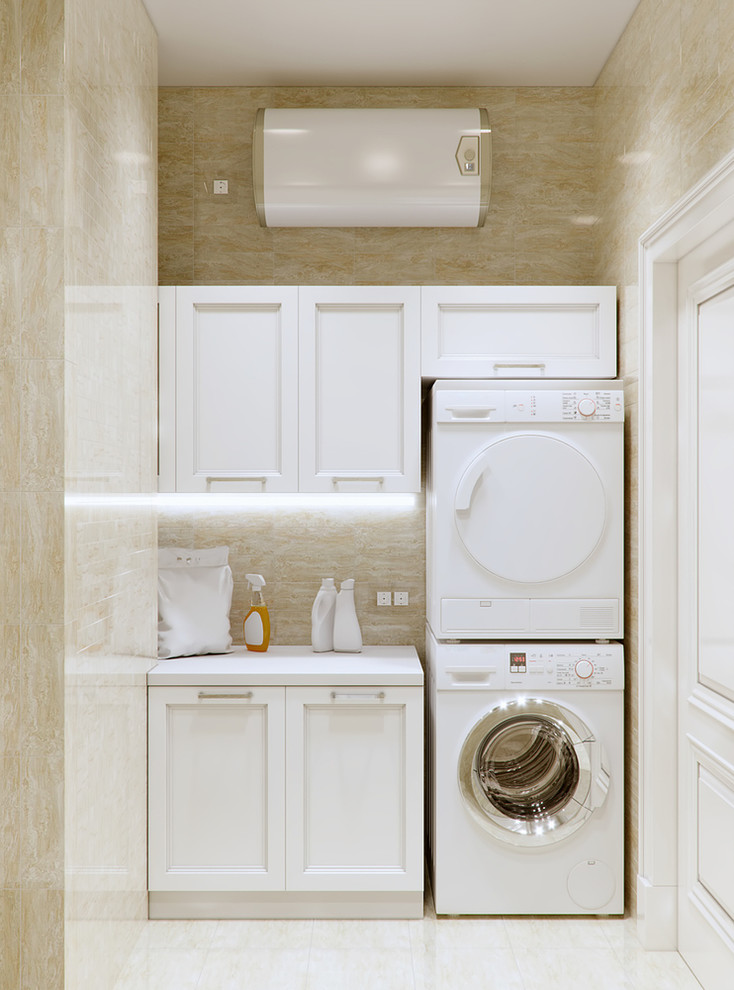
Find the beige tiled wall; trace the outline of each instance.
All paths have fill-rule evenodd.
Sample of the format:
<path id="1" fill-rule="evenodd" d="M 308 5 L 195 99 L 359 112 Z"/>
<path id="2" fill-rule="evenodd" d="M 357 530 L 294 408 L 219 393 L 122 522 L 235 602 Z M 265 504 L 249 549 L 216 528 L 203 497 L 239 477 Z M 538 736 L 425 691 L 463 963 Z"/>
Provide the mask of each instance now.
<path id="1" fill-rule="evenodd" d="M 159 91 L 159 271 L 161 284 L 254 283 L 272 284 L 589 283 L 593 278 L 592 231 L 587 221 L 593 211 L 594 95 L 590 89 L 318 89 L 172 88 Z M 486 106 L 493 134 L 493 187 L 488 221 L 482 229 L 263 229 L 258 225 L 252 196 L 251 133 L 258 106 Z M 365 642 L 414 643 L 423 654 L 425 603 L 424 511 L 422 498 L 413 509 L 329 513 L 322 511 L 217 514 L 198 511 L 183 515 L 166 509 L 159 520 L 161 545 L 230 545 L 234 576 L 233 633 L 241 643 L 241 618 L 247 602 L 245 572 L 255 570 L 266 575 L 275 642 L 310 642 L 310 609 L 322 576 L 355 577 L 357 605 Z M 388 589 L 409 591 L 408 608 L 376 608 L 375 592 Z M 227 198 L 210 195 L 214 178 L 227 178 L 230 192 Z"/>
<path id="2" fill-rule="evenodd" d="M 593 93 L 590 89 L 396 88 L 390 89 L 294 88 L 166 88 L 160 90 L 159 180 L 160 184 L 159 271 L 161 284 L 201 284 L 252 283 L 277 284 L 588 283 L 593 279 L 592 234 L 587 221 L 593 210 Z M 493 186 L 488 220 L 482 229 L 263 229 L 258 225 L 252 196 L 251 135 L 257 107 L 306 106 L 444 107 L 483 106 L 488 109 L 493 140 Z M 228 178 L 229 196 L 212 196 L 212 179 Z"/>
<path id="3" fill-rule="evenodd" d="M 2 429 L 0 433 L 0 515 L 2 519 L 2 566 L 0 570 L 0 761 L 0 984 L 10 990 L 20 987 L 63 987 L 63 913 L 64 909 L 63 798 L 63 336 L 61 273 L 63 269 L 63 0 L 7 0 L 0 12 L 0 393 L 2 397 Z"/>
<path id="4" fill-rule="evenodd" d="M 135 663 L 127 654 L 153 655 L 154 647 L 154 518 L 127 528 L 120 509 L 87 512 L 89 542 L 80 553 L 76 509 L 64 510 L 65 489 L 78 496 L 89 490 L 90 475 L 106 479 L 91 488 L 97 492 L 150 491 L 153 484 L 155 240 L 155 37 L 139 0 L 118 3 L 83 0 L 6 0 L 0 7 L 0 389 L 3 402 L 0 438 L 0 510 L 3 554 L 0 587 L 0 985 L 8 990 L 60 990 L 64 985 L 64 923 L 80 919 L 80 889 L 95 888 L 96 902 L 86 921 L 139 916 L 144 903 L 145 687 L 140 673 L 134 701 L 130 693 Z M 105 986 L 116 937 L 108 922 L 90 940 L 100 963 L 79 982 L 67 967 L 67 987 Z M 103 837 L 103 851 L 91 859 L 76 858 L 81 834 Z M 127 788 L 99 790 L 100 780 L 118 784 L 129 759 L 137 780 Z M 146 204 L 128 193 L 130 175 L 148 179 Z M 126 713 L 113 742 L 108 733 L 110 710 Z M 135 902 L 109 907 L 119 889 L 135 891 Z M 80 401 L 79 372 L 96 387 Z M 128 807 L 132 808 L 137 847 L 130 844 Z M 78 657 L 81 645 L 95 649 L 94 661 Z M 94 324 L 95 349 L 81 329 Z M 80 204 L 94 202 L 100 212 L 85 214 Z M 108 401 L 115 393 L 125 394 L 125 405 Z M 105 438 L 92 434 L 104 422 Z"/>
<path id="5" fill-rule="evenodd" d="M 146 837 L 146 673 L 156 653 L 156 523 L 149 496 L 155 487 L 156 245 L 157 56 L 155 35 L 141 0 L 66 0 L 65 125 L 65 421 L 65 737 L 66 986 L 111 989 L 139 926 L 147 916 Z"/>
<path id="6" fill-rule="evenodd" d="M 618 284 L 620 299 L 620 373 L 624 376 L 627 399 L 627 554 L 628 760 L 628 863 L 629 901 L 634 905 L 634 882 L 637 869 L 638 702 L 637 605 L 637 488 L 639 352 L 638 241 L 640 235 L 734 146 L 734 5 L 728 0 L 643 0 L 597 82 L 598 189 L 596 237 L 597 280 Z"/>

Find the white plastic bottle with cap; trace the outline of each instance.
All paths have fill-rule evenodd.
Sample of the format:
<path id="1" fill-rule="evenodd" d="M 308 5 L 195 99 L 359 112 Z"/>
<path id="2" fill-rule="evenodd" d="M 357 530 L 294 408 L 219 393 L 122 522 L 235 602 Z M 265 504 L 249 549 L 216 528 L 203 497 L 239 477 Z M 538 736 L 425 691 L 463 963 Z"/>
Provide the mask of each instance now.
<path id="1" fill-rule="evenodd" d="M 354 597 L 354 579 L 349 579 L 342 582 L 337 596 L 334 620 L 334 631 L 333 635 L 334 651 L 341 652 L 360 653 L 362 648 L 362 640 L 360 628 L 356 613 Z"/>
<path id="2" fill-rule="evenodd" d="M 311 630 L 312 648 L 314 652 L 326 652 L 334 650 L 334 622 L 337 592 L 333 578 L 324 578 L 313 604 L 311 616 Z"/>

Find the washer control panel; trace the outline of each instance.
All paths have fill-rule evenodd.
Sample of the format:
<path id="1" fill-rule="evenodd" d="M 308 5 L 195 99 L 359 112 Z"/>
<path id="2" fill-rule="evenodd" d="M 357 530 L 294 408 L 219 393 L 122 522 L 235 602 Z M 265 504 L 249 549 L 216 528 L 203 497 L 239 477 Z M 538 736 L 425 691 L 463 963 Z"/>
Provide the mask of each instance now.
<path id="1" fill-rule="evenodd" d="M 603 643 L 513 643 L 464 642 L 438 644 L 432 661 L 438 689 L 461 690 L 476 689 L 567 690 L 622 690 L 624 686 L 624 656 L 622 644 L 615 642 Z"/>
<path id="2" fill-rule="evenodd" d="M 623 667 L 620 644 L 596 644 L 541 644 L 505 647 L 507 651 L 507 663 L 505 683 L 507 687 L 589 689 L 617 688 L 623 686 Z"/>

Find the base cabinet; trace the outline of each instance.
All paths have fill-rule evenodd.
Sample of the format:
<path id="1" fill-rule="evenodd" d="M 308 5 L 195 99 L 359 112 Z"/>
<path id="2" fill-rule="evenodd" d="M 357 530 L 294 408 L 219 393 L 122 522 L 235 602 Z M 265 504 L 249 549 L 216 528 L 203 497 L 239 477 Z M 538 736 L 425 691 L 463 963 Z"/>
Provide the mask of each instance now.
<path id="1" fill-rule="evenodd" d="M 228 687 L 149 687 L 149 882 L 152 917 L 295 917 L 319 913 L 312 902 L 323 905 L 325 916 L 392 916 L 380 907 L 380 895 L 398 894 L 395 916 L 411 916 L 423 902 L 423 691 L 418 686 L 238 686 Z"/>

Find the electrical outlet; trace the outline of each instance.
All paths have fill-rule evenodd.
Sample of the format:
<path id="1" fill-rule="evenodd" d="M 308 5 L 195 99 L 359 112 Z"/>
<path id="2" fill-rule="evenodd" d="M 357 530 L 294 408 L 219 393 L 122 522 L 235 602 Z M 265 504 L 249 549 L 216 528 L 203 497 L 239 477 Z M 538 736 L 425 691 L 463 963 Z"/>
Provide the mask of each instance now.
<path id="1" fill-rule="evenodd" d="M 399 606 L 407 606 L 409 603 L 409 592 L 399 592 L 395 591 L 393 595 L 393 601 L 394 605 Z"/>
<path id="2" fill-rule="evenodd" d="M 388 592 L 377 592 L 377 606 L 387 606 L 391 605 L 391 594 L 388 590 Z"/>
<path id="3" fill-rule="evenodd" d="M 213 180 L 213 195 L 228 195 L 228 180 Z"/>

